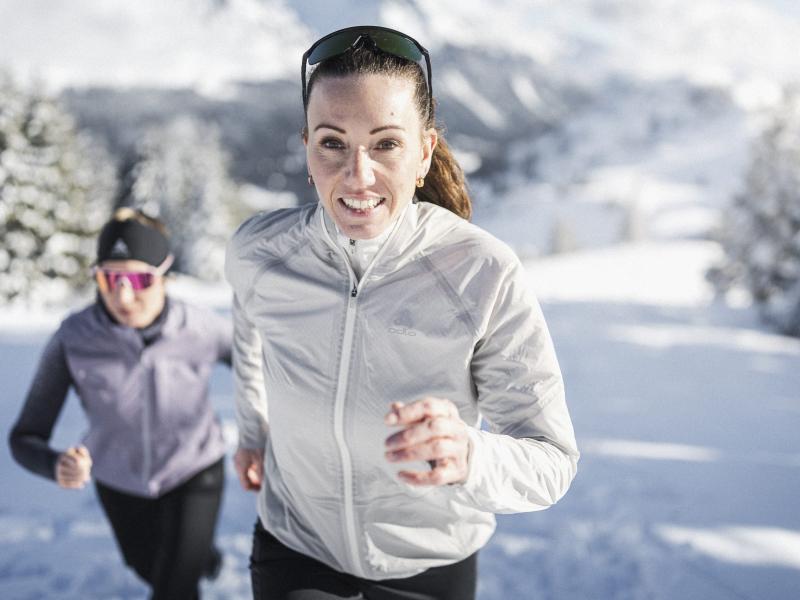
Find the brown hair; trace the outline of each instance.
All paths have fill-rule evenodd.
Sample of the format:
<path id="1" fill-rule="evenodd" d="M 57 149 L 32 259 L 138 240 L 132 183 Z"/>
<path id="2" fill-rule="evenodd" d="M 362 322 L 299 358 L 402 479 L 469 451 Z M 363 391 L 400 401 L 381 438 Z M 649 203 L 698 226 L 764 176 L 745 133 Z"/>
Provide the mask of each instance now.
<path id="1" fill-rule="evenodd" d="M 383 52 L 374 45 L 361 44 L 341 54 L 321 62 L 310 75 L 307 87 L 307 94 L 309 98 L 315 81 L 323 77 L 342 77 L 353 74 L 382 74 L 409 79 L 414 85 L 417 110 L 425 129 L 436 127 L 435 116 L 428 98 L 428 89 L 423 72 L 419 65 L 409 60 Z M 416 189 L 416 197 L 420 200 L 441 206 L 469 221 L 472 213 L 472 206 L 463 171 L 445 141 L 442 129 L 437 126 L 438 142 L 434 150 L 429 171 L 425 178 L 424 186 Z M 307 136 L 307 121 L 302 134 Z"/>
<path id="2" fill-rule="evenodd" d="M 157 231 L 166 237 L 169 235 L 165 224 L 157 218 L 151 217 L 139 210 L 129 207 L 121 207 L 114 212 L 110 220 L 112 221 L 123 222 L 131 220 L 135 221 L 142 225 L 149 227 Z"/>

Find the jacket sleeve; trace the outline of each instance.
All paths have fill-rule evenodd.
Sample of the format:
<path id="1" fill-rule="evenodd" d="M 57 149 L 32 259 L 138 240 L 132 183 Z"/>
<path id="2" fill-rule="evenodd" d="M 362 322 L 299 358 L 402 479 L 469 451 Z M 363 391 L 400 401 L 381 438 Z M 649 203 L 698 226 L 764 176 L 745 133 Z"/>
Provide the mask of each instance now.
<path id="1" fill-rule="evenodd" d="M 54 427 L 67 396 L 72 380 L 67 364 L 63 346 L 57 332 L 49 341 L 42 355 L 34 378 L 19 416 L 9 435 L 9 443 L 12 455 L 19 464 L 30 471 L 55 481 L 55 466 L 59 453 L 48 445 Z"/>
<path id="2" fill-rule="evenodd" d="M 233 337 L 233 367 L 235 386 L 235 410 L 239 436 L 239 448 L 263 449 L 266 443 L 268 428 L 267 400 L 264 382 L 262 362 L 262 346 L 259 333 L 247 317 L 236 296 L 234 294 L 233 307 L 234 332 Z"/>
<path id="3" fill-rule="evenodd" d="M 479 509 L 497 513 L 508 513 L 540 510 L 551 506 L 563 496 L 575 475 L 579 454 L 565 400 L 563 381 L 552 342 L 538 302 L 527 286 L 526 273 L 517 259 L 505 272 L 497 288 L 487 324 L 474 352 L 471 369 L 477 392 L 479 410 L 490 427 L 489 431 L 469 428 L 472 447 L 468 477 L 464 484 L 454 486 L 458 500 Z"/>
<path id="4" fill-rule="evenodd" d="M 232 367 L 233 331 L 233 327 L 230 319 L 216 313 L 212 313 L 214 329 L 217 347 L 217 360 L 226 364 Z"/>

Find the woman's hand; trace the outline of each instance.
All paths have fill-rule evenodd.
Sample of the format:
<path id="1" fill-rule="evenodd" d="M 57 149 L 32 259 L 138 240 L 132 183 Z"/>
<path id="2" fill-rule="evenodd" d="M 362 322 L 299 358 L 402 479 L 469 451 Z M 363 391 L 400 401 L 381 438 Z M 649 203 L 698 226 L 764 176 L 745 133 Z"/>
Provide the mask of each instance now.
<path id="1" fill-rule="evenodd" d="M 390 462 L 428 461 L 432 467 L 430 471 L 402 471 L 398 473 L 400 478 L 411 485 L 441 485 L 465 482 L 468 474 L 470 447 L 467 425 L 460 419 L 456 405 L 450 400 L 432 397 L 426 397 L 407 405 L 398 402 L 391 405 L 391 409 L 384 419 L 387 426 L 405 426 L 402 430 L 395 433 L 387 438 L 385 456 Z"/>
<path id="2" fill-rule="evenodd" d="M 58 456 L 55 470 L 56 480 L 59 486 L 68 489 L 82 489 L 90 479 L 92 460 L 89 451 L 82 445 L 69 448 Z"/>
<path id="3" fill-rule="evenodd" d="M 234 455 L 234 466 L 243 490 L 256 491 L 260 490 L 263 479 L 263 473 L 264 451 L 256 449 L 239 448 Z"/>

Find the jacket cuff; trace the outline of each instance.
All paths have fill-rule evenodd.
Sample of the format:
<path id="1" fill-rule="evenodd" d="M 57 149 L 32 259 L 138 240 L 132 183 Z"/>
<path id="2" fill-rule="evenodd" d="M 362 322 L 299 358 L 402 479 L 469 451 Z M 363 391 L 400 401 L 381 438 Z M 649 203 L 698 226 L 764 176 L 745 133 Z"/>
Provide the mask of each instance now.
<path id="1" fill-rule="evenodd" d="M 268 434 L 268 425 L 265 424 L 263 427 L 239 427 L 238 434 L 238 448 L 249 449 L 263 450 L 266 445 Z"/>
<path id="2" fill-rule="evenodd" d="M 460 502 L 473 506 L 478 506 L 476 495 L 480 486 L 481 473 L 485 467 L 482 463 L 485 456 L 483 449 L 485 443 L 482 437 L 481 431 L 474 427 L 468 426 L 467 431 L 470 442 L 470 449 L 468 459 L 468 473 L 466 478 L 463 482 L 452 484 L 450 487 L 454 492 Z"/>

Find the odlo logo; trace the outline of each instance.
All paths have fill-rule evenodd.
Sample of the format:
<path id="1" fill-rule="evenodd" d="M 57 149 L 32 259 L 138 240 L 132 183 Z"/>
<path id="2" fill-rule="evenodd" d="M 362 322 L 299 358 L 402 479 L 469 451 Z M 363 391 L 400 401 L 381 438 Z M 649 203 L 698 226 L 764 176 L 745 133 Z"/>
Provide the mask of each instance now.
<path id="1" fill-rule="evenodd" d="M 413 323 L 410 312 L 407 310 L 402 310 L 397 316 L 393 322 L 393 326 L 389 327 L 388 330 L 390 333 L 409 336 L 416 336 L 416 332 L 411 329 Z"/>

